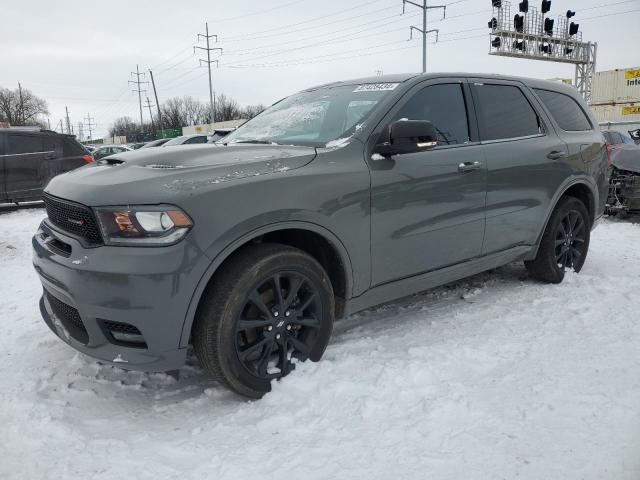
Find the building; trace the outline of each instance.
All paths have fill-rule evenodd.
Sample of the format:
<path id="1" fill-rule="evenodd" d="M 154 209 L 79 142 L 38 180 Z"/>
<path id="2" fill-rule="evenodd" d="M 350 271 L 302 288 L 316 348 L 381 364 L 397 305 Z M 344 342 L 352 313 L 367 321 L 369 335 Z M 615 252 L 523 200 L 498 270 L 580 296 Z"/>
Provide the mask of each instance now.
<path id="1" fill-rule="evenodd" d="M 600 125 L 604 129 L 617 130 L 624 133 L 640 129 L 640 67 L 629 68 L 598 72 L 594 75 L 593 82 L 592 97 L 590 105 Z"/>

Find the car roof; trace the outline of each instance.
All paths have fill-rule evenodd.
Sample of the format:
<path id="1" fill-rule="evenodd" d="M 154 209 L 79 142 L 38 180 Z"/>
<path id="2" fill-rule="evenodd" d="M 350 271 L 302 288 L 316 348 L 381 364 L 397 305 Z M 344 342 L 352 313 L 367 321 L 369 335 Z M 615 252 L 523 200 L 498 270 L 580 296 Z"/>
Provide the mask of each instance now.
<path id="1" fill-rule="evenodd" d="M 459 72 L 437 72 L 424 74 L 415 73 L 395 74 L 365 77 L 329 83 L 303 90 L 310 91 L 322 88 L 336 87 L 343 85 L 375 84 L 380 83 L 403 83 L 411 81 L 415 82 L 446 77 L 449 78 L 475 78 L 499 80 L 516 81 L 524 84 L 532 88 L 538 88 L 551 90 L 569 94 L 573 96 L 578 95 L 578 91 L 572 86 L 559 82 L 555 81 L 516 76 L 487 73 Z"/>

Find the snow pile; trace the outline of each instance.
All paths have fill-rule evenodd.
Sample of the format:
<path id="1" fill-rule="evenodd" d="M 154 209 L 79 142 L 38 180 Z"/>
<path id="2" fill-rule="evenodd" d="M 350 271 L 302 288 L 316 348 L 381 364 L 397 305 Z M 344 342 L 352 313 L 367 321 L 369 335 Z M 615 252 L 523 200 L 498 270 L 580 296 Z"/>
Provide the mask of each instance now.
<path id="1" fill-rule="evenodd" d="M 311 479 L 453 479 L 639 479 L 640 473 L 640 321 L 637 313 L 640 283 L 640 225 L 607 221 L 595 231 L 585 270 L 556 287 L 529 281 L 521 265 L 514 265 L 349 318 L 335 326 L 335 335 L 322 363 L 301 365 L 261 401 L 251 402 L 238 397 L 203 377 L 193 358 L 178 381 L 164 374 L 131 373 L 98 364 L 61 343 L 40 320 L 37 304 L 41 289 L 30 264 L 30 237 L 44 213 L 34 209 L 0 215 L 0 266 L 3 281 L 0 312 L 0 479 L 79 478 L 194 479 L 300 478 Z"/>

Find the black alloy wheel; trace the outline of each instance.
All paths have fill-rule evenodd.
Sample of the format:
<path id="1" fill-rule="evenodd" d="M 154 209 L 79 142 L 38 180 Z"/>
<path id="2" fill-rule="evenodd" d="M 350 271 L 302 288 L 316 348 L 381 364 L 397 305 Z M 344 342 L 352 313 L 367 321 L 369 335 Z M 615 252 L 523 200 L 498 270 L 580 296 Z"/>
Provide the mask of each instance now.
<path id="1" fill-rule="evenodd" d="M 555 253 L 558 266 L 563 269 L 575 269 L 575 265 L 581 265 L 580 261 L 584 255 L 586 240 L 586 225 L 581 213 L 576 210 L 570 210 L 561 220 L 557 228 L 555 244 Z"/>
<path id="2" fill-rule="evenodd" d="M 307 360 L 316 340 L 322 316 L 322 306 L 318 289 L 311 280 L 301 273 L 290 271 L 280 271 L 266 278 L 261 279 L 246 297 L 244 306 L 236 322 L 236 332 L 235 345 L 238 356 L 245 368 L 252 374 L 264 379 L 282 378 L 296 367 L 292 360 L 303 361 Z"/>

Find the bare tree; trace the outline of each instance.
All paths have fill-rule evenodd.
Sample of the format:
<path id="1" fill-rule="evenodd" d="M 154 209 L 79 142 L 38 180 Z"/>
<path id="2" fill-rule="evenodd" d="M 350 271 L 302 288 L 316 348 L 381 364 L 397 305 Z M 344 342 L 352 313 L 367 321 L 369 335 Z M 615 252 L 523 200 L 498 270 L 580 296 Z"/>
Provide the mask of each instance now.
<path id="1" fill-rule="evenodd" d="M 216 99 L 216 120 L 220 122 L 223 121 L 236 120 L 242 118 L 241 111 L 240 107 L 237 101 L 221 93 Z"/>
<path id="2" fill-rule="evenodd" d="M 29 89 L 22 89 L 22 92 L 18 89 L 12 90 L 0 87 L 0 120 L 16 126 L 33 125 L 42 125 L 45 123 L 41 117 L 49 114 L 47 102 L 43 99 L 34 95 Z"/>
<path id="3" fill-rule="evenodd" d="M 249 105 L 244 108 L 241 113 L 241 117 L 245 119 L 251 119 L 263 112 L 267 107 L 261 103 L 256 105 Z"/>
<path id="4" fill-rule="evenodd" d="M 109 134 L 111 137 L 118 136 L 125 136 L 135 134 L 140 131 L 139 125 L 130 117 L 125 116 L 116 119 L 111 126 L 109 130 Z"/>

